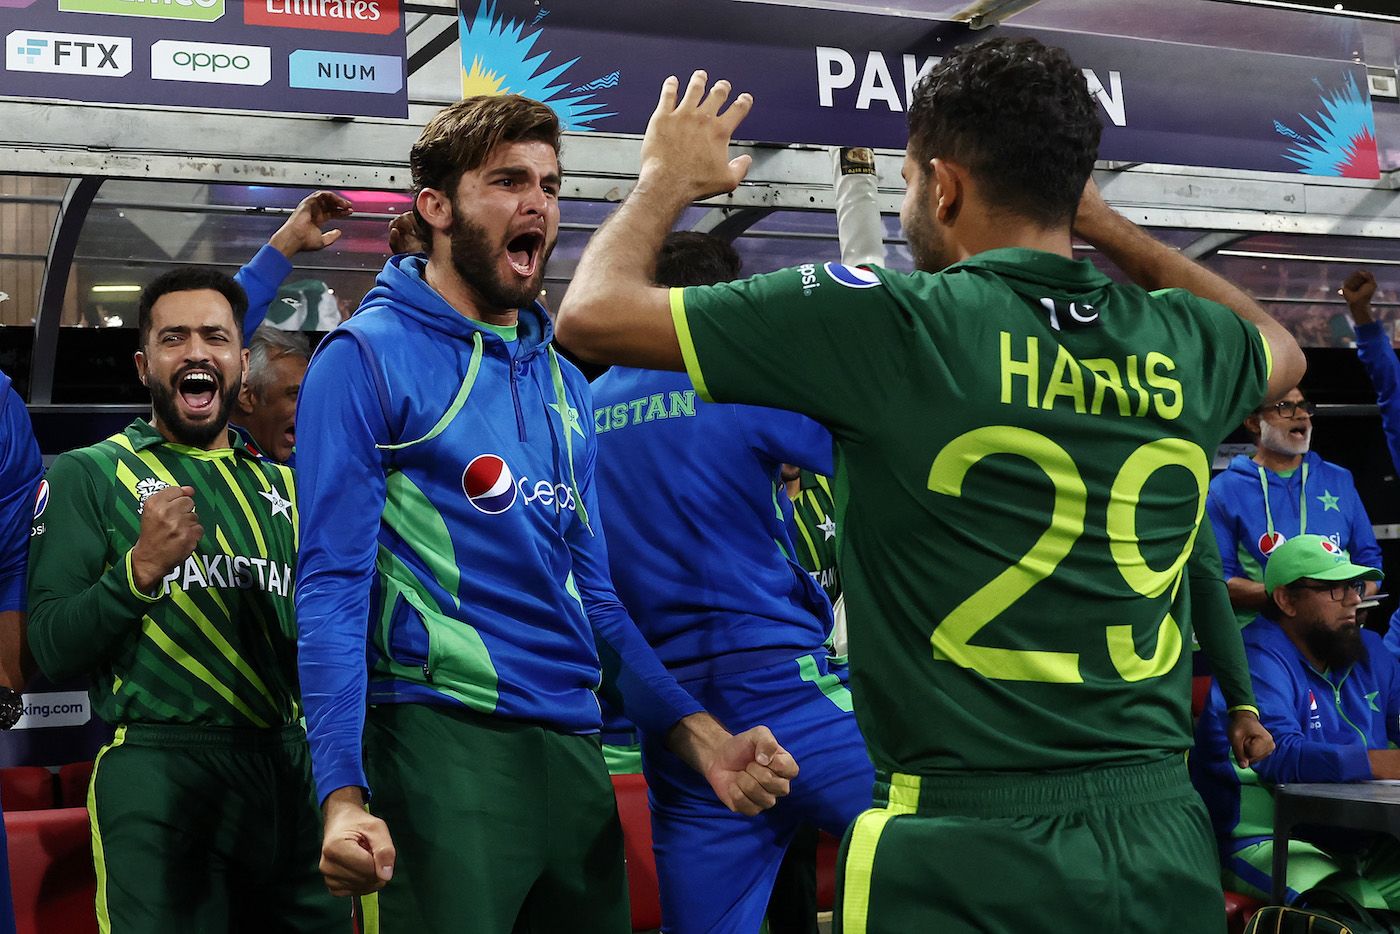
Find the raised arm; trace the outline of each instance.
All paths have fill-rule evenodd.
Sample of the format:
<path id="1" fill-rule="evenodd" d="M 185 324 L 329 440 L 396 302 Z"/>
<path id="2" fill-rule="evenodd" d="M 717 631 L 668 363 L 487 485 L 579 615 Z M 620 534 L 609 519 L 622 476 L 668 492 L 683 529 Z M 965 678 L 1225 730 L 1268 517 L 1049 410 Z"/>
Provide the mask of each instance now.
<path id="1" fill-rule="evenodd" d="M 734 190 L 747 172 L 751 157 L 728 158 L 728 148 L 733 132 L 748 113 L 753 99 L 743 93 L 721 113 L 732 89 L 723 79 L 707 91 L 707 75 L 699 70 L 692 75 L 681 99 L 677 101 L 678 80 L 667 78 L 643 140 L 638 181 L 620 209 L 590 238 L 555 321 L 558 341 L 586 360 L 657 369 L 683 370 L 682 351 L 670 313 L 669 290 L 651 284 L 661 243 L 687 205 L 694 201 Z"/>
<path id="2" fill-rule="evenodd" d="M 1092 178 L 1087 185 L 1076 216 L 1074 232 L 1108 257 L 1136 283 L 1149 290 L 1178 288 L 1225 306 L 1257 328 L 1268 346 L 1272 364 L 1265 401 L 1275 401 L 1298 384 L 1306 368 L 1304 356 L 1291 334 L 1244 292 L 1207 268 L 1165 245 L 1107 205 Z"/>

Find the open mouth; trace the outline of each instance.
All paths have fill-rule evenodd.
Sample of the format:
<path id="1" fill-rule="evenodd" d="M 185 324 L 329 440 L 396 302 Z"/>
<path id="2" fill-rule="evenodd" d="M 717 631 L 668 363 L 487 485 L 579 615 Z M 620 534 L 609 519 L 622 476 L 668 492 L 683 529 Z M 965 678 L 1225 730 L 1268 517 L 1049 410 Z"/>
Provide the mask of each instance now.
<path id="1" fill-rule="evenodd" d="M 192 370 L 180 377 L 176 385 L 180 399 L 191 412 L 197 414 L 209 412 L 213 409 L 218 387 L 218 383 L 214 375 L 204 370 Z"/>
<path id="2" fill-rule="evenodd" d="M 536 272 L 544 243 L 543 233 L 536 231 L 528 231 L 515 237 L 507 243 L 506 247 L 508 259 L 513 270 L 521 277 L 528 278 Z"/>

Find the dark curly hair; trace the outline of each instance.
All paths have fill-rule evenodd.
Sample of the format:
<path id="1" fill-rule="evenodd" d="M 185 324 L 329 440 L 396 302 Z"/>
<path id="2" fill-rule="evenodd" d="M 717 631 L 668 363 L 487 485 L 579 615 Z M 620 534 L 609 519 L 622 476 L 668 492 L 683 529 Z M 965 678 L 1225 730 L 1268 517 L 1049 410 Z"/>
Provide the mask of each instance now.
<path id="1" fill-rule="evenodd" d="M 738 279 L 743 262 L 730 242 L 712 234 L 690 231 L 675 231 L 667 235 L 659 253 L 654 281 L 660 286 L 677 287 L 706 285 Z"/>
<path id="2" fill-rule="evenodd" d="M 160 275 L 146 286 L 140 296 L 138 307 L 138 347 L 145 350 L 152 325 L 152 310 L 157 301 L 166 294 L 185 291 L 211 290 L 220 293 L 230 305 L 240 341 L 248 304 L 246 293 L 242 287 L 234 278 L 219 270 L 200 267 L 180 267 Z"/>
<path id="3" fill-rule="evenodd" d="M 987 202 L 1048 227 L 1071 220 L 1097 155 L 1102 126 L 1084 77 L 1063 49 L 1047 46 L 1034 39 L 994 38 L 954 50 L 917 84 L 908 114 L 910 152 L 926 173 L 933 157 L 960 163 L 971 172 Z"/>

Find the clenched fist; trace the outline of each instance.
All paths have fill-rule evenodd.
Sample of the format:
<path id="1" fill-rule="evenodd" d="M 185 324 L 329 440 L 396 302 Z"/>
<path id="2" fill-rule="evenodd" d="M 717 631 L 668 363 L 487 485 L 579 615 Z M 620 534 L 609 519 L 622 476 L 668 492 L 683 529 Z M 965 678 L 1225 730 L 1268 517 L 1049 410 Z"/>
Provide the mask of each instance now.
<path id="1" fill-rule="evenodd" d="M 193 553 L 204 533 L 198 518 L 191 486 L 163 488 L 147 498 L 142 508 L 141 530 L 131 555 L 132 575 L 137 588 L 146 593 L 151 593 L 168 573 Z"/>

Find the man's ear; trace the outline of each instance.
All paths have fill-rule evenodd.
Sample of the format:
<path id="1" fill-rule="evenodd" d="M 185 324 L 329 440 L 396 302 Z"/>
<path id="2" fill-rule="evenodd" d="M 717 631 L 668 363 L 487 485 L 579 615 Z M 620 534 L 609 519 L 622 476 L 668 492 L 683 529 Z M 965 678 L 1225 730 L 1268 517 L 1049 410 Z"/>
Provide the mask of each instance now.
<path id="1" fill-rule="evenodd" d="M 1278 607 L 1283 617 L 1292 618 L 1298 616 L 1297 594 L 1286 586 L 1280 586 L 1273 589 L 1271 596 L 1274 602 Z"/>
<path id="2" fill-rule="evenodd" d="M 951 224 L 956 221 L 966 193 L 966 173 L 962 167 L 943 159 L 935 158 L 930 161 L 933 177 L 932 193 L 933 211 L 938 221 L 946 225 Z"/>
<path id="3" fill-rule="evenodd" d="M 1261 433 L 1261 415 L 1256 412 L 1252 412 L 1243 420 L 1243 425 L 1247 431 L 1257 439 Z"/>
<path id="4" fill-rule="evenodd" d="M 148 386 L 148 377 L 147 362 L 144 353 L 138 350 L 134 355 L 134 360 L 139 380 L 143 386 Z"/>
<path id="5" fill-rule="evenodd" d="M 437 189 L 425 188 L 420 190 L 415 199 L 415 208 L 433 230 L 446 233 L 451 228 L 453 221 L 453 211 L 451 199 L 446 193 Z"/>

